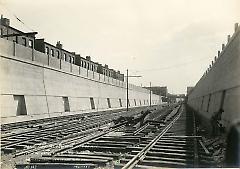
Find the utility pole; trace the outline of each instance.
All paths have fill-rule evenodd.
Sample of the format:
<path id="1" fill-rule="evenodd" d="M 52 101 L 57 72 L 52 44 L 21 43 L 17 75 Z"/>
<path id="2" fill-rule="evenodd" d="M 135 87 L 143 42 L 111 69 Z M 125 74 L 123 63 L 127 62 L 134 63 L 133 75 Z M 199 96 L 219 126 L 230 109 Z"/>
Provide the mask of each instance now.
<path id="1" fill-rule="evenodd" d="M 150 83 L 150 108 L 151 106 L 151 81 Z"/>
<path id="2" fill-rule="evenodd" d="M 138 75 L 130 76 L 128 74 L 128 68 L 127 70 L 126 83 L 127 87 L 126 85 L 127 92 L 126 90 L 127 96 L 127 102 L 126 100 L 127 106 L 127 112 L 129 108 L 129 87 L 128 78 L 131 77 L 135 77 L 136 78 L 143 77 Z"/>
<path id="3" fill-rule="evenodd" d="M 129 104 L 128 93 L 128 68 L 127 70 L 127 76 L 126 80 L 127 86 L 127 112 L 129 108 Z"/>

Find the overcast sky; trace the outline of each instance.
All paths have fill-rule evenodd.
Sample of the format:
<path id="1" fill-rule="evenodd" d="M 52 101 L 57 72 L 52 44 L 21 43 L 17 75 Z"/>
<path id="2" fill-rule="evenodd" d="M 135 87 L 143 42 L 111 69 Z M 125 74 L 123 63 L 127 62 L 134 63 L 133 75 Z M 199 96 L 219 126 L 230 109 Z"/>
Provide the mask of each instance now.
<path id="1" fill-rule="evenodd" d="M 151 80 L 153 86 L 168 86 L 169 93 L 186 93 L 186 86 L 194 86 L 207 68 L 220 48 L 222 43 L 226 43 L 226 39 L 228 34 L 232 35 L 235 23 L 240 21 L 240 0 L 122 0 L 34 0 L 0 0 L 0 12 L 11 19 L 11 25 L 25 31 L 31 31 L 33 30 L 38 32 L 38 38 L 44 38 L 48 42 L 54 44 L 59 40 L 62 42 L 65 49 L 79 53 L 84 57 L 90 55 L 93 61 L 105 64 L 114 69 L 119 70 L 124 73 L 129 69 L 131 75 L 142 75 L 142 78 L 132 78 L 128 80 L 133 84 L 147 86 Z M 16 20 L 14 14 L 26 24 L 24 25 Z"/>

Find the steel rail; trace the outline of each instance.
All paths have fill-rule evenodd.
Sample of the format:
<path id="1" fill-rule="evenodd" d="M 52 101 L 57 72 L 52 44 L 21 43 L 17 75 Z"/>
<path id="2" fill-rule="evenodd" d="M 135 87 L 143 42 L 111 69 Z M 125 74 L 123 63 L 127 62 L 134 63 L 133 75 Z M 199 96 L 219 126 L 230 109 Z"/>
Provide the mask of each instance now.
<path id="1" fill-rule="evenodd" d="M 56 140 L 52 142 L 47 143 L 49 144 L 47 145 L 40 146 L 36 148 L 34 147 L 27 149 L 15 154 L 14 157 L 20 156 L 23 155 L 29 154 L 40 151 L 46 150 L 51 148 L 52 147 L 59 145 L 59 140 Z M 68 138 L 62 139 L 62 144 L 64 144 L 64 145 L 69 143 L 74 142 L 74 140 L 80 139 L 84 137 L 85 136 L 89 135 L 89 133 L 95 130 L 98 130 L 94 128 L 92 129 L 90 129 L 79 134 L 76 134 L 74 138 L 70 138 L 70 139 Z M 66 140 L 67 139 L 69 140 Z"/>
<path id="2" fill-rule="evenodd" d="M 66 145 L 67 143 L 68 145 L 75 141 L 80 139 L 81 140 L 87 140 L 85 139 L 91 135 L 90 133 L 94 131 L 98 131 L 98 127 L 94 127 L 96 128 L 92 128 L 87 130 L 80 133 L 78 133 L 73 136 L 75 136 L 74 138 L 70 137 L 71 138 L 67 137 L 62 139 L 62 144 Z M 38 151 L 45 150 L 51 148 L 51 146 L 56 145 L 60 144 L 59 143 L 59 140 L 55 140 L 57 141 L 49 142 L 47 146 L 45 145 L 41 146 L 37 148 L 35 148 L 35 147 L 24 150 L 15 154 L 15 158 L 17 156 L 19 156 L 32 153 Z M 116 130 L 112 130 L 108 132 L 114 131 Z"/>
<path id="3" fill-rule="evenodd" d="M 28 131 L 24 131 L 20 133 L 15 133 L 9 134 L 5 136 L 3 134 L 2 139 L 7 139 L 12 137 L 19 136 L 25 134 L 27 134 L 33 132 L 39 132 L 45 130 L 51 130 L 51 129 L 56 127 L 55 124 L 56 123 L 58 124 L 58 128 L 66 126 L 67 123 L 68 125 L 70 120 L 74 122 L 73 123 L 77 124 L 80 122 L 77 119 L 77 117 L 73 118 L 66 117 L 66 118 L 59 119 L 51 122 L 50 124 L 49 122 L 46 124 L 40 124 L 45 127 L 39 131 L 39 128 L 33 128 L 32 130 Z M 113 112 L 106 114 L 92 115 L 91 118 L 98 119 L 96 118 L 100 118 L 104 116 L 113 116 L 111 115 L 116 114 L 116 112 Z M 88 119 L 88 121 L 93 121 L 90 119 Z M 78 118 L 82 117 L 84 116 L 81 116 Z M 84 120 L 83 124 L 85 122 Z M 119 113 L 121 113 L 120 111 Z M 39 124 L 37 124 L 39 125 L 41 125 Z"/>
<path id="4" fill-rule="evenodd" d="M 166 127 L 162 126 L 158 129 L 155 127 L 160 124 L 156 124 L 150 120 L 142 126 L 136 129 L 132 124 L 131 128 L 127 123 L 127 127 L 121 123 L 117 123 L 113 126 L 102 130 L 89 129 L 84 135 L 75 135 L 75 138 L 61 139 L 60 144 L 58 139 L 50 144 L 28 149 L 15 155 L 17 160 L 22 160 L 19 156 L 27 154 L 29 155 L 37 151 L 40 157 L 36 157 L 36 159 L 43 160 L 50 160 L 49 163 L 56 163 L 56 161 L 50 161 L 63 155 L 65 156 L 60 158 L 66 158 L 68 161 L 72 155 L 76 155 L 81 152 L 87 150 L 91 151 L 91 153 L 86 153 L 89 157 L 93 156 L 97 152 L 105 152 L 104 157 L 107 157 L 118 154 L 112 161 L 114 163 L 117 158 L 121 164 L 119 167 L 127 163 L 148 144 L 154 140 L 159 133 L 163 131 Z M 143 156 L 140 160 L 142 160 L 135 164 L 140 166 L 145 164 L 148 165 L 149 160 L 155 160 L 154 155 L 149 154 L 153 150 L 155 153 L 156 147 L 164 137 L 170 136 L 164 133 L 163 137 L 159 138 L 156 142 Z M 168 125 L 179 115 L 180 116 L 180 117 L 176 123 L 166 131 L 167 133 L 173 129 L 171 128 L 178 128 L 176 125 L 183 116 L 183 113 L 179 114 L 180 106 L 179 106 L 173 110 L 173 109 L 165 115 L 160 114 L 163 120 L 170 114 L 171 114 L 165 124 Z M 158 147 L 159 152 L 164 149 L 170 153 L 177 148 L 173 147 L 167 149 L 163 147 Z M 165 161 L 165 163 L 173 161 L 174 158 L 172 159 L 166 157 L 161 159 Z M 178 160 L 177 158 L 175 165 L 179 163 L 180 167 L 184 163 L 183 160 Z M 36 163 L 36 161 L 29 161 L 29 166 Z M 150 119 L 154 118 L 155 120 L 155 115 L 160 115 L 155 113 Z M 114 132 L 120 132 L 118 136 L 118 133 L 115 138 Z M 122 153 L 127 153 L 125 157 L 120 154 Z M 108 135 L 109 132 L 113 132 L 113 134 Z M 184 147 L 180 149 L 183 151 Z M 111 151 L 110 155 L 108 151 Z M 46 156 L 49 159 L 45 159 Z M 150 135 L 147 134 L 150 132 Z M 135 138 L 135 140 L 131 139 Z"/>
<path id="5" fill-rule="evenodd" d="M 146 123 L 146 124 L 142 126 L 142 127 L 135 131 L 134 131 L 133 135 L 135 135 L 139 133 L 145 129 L 149 126 L 149 123 Z"/>
<path id="6" fill-rule="evenodd" d="M 37 134 L 37 133 L 41 134 L 41 132 L 55 131 L 59 129 L 60 130 L 66 128 L 66 124 L 68 124 L 69 125 L 69 122 L 68 117 L 67 119 L 63 119 L 60 121 L 53 122 L 49 124 L 45 125 L 44 126 L 43 128 L 39 129 L 35 128 L 31 130 L 27 131 L 24 131 L 19 133 L 15 133 L 9 134 L 5 136 L 2 136 L 1 140 L 4 141 L 6 140 L 6 142 L 9 138 L 21 136 L 25 136 L 26 134 L 30 134 L 32 133 Z M 117 117 L 114 117 L 114 116 L 116 113 L 118 117 L 119 116 L 124 112 L 110 112 L 112 113 L 102 114 L 101 114 L 97 116 L 90 116 L 93 118 L 83 121 L 79 122 L 78 120 L 74 119 L 72 119 L 72 121 L 69 127 L 68 125 L 68 130 L 71 125 L 72 129 L 73 127 L 76 128 L 76 125 L 81 125 L 81 126 L 86 124 L 90 122 L 94 124 L 93 119 L 96 121 L 96 120 L 100 121 L 103 119 L 108 119 L 108 117 L 113 117 L 113 119 Z M 2 147 L 8 146 L 8 144 L 4 144 L 6 145 L 2 145 Z M 55 123 L 57 123 L 57 127 L 56 125 Z"/>
<path id="7" fill-rule="evenodd" d="M 26 121 L 13 123 L 5 124 L 1 124 L 1 132 L 8 132 L 12 130 L 15 130 L 20 128 L 24 129 L 28 127 L 30 125 L 35 125 L 52 122 L 60 122 L 63 120 L 71 120 L 80 118 L 84 116 L 88 116 L 90 117 L 102 115 L 108 113 L 110 114 L 115 113 L 126 113 L 125 109 L 123 108 L 120 109 L 104 111 L 101 111 L 89 113 L 88 112 L 81 114 L 77 114 L 62 116 L 48 118 L 38 119 Z M 130 111 L 135 111 L 140 109 L 144 109 L 147 107 L 145 106 L 143 107 L 136 107 L 128 108 L 132 110 Z"/>
<path id="8" fill-rule="evenodd" d="M 65 140 L 64 143 L 65 144 L 69 143 L 68 145 L 75 142 L 75 140 L 83 140 L 83 138 L 81 137 L 85 136 L 85 138 L 90 135 L 89 132 L 97 131 L 98 127 L 103 125 L 110 122 L 114 119 L 120 116 L 123 112 L 110 112 L 112 113 L 102 114 L 98 116 L 94 116 L 95 120 L 98 120 L 99 124 L 96 126 L 92 128 L 89 128 L 89 126 L 79 126 L 78 128 L 83 128 L 85 127 L 87 130 L 80 133 L 74 133 L 73 135 L 76 137 L 72 138 L 72 134 L 69 135 L 70 136 L 64 137 L 63 136 L 62 141 Z M 30 154 L 34 152 L 44 150 L 49 149 L 49 146 L 43 145 L 36 148 L 37 147 L 32 147 L 22 151 L 15 154 L 15 157 L 20 156 L 26 154 Z M 111 131 L 107 132 L 108 133 L 116 130 L 115 128 L 118 128 L 120 126 L 122 126 L 122 124 L 116 124 L 114 130 L 112 128 Z M 51 145 L 55 145 L 58 140 L 54 140 L 56 141 L 51 141 L 47 143 Z M 129 112 L 128 115 L 135 115 L 136 113 L 134 110 L 133 112 Z M 101 119 L 106 119 L 106 117 L 112 117 L 112 118 L 105 120 L 101 121 Z M 33 139 L 34 141 L 34 139 L 38 138 L 38 136 L 34 138 Z M 92 122 L 89 124 L 95 123 L 97 122 Z M 87 123 L 85 120 L 83 123 Z M 32 139 L 30 138 L 29 139 L 30 142 Z M 103 123 L 103 121 L 105 121 L 104 124 Z M 58 126 L 57 128 L 59 128 Z M 116 115 L 118 116 L 115 116 Z"/>
<path id="9" fill-rule="evenodd" d="M 198 148 L 198 143 L 197 138 L 194 138 L 194 167 L 196 167 L 197 168 L 199 164 Z M 196 113 L 192 112 L 193 116 L 193 135 L 196 136 L 196 127 L 195 114 Z"/>
<path id="10" fill-rule="evenodd" d="M 139 161 L 141 161 L 152 147 L 159 141 L 162 137 L 172 126 L 178 119 L 181 115 L 182 114 L 182 110 L 165 128 L 148 144 L 136 155 L 124 166 L 123 165 L 122 169 L 131 169 L 137 165 Z M 177 109 L 177 111 L 179 111 L 181 107 L 180 105 Z M 172 110 L 175 111 L 175 110 L 176 109 Z M 174 115 L 176 115 L 175 113 Z"/>
<path id="11" fill-rule="evenodd" d="M 50 128 L 44 129 L 40 131 L 38 131 L 33 134 L 35 134 L 34 136 L 30 137 L 26 137 L 25 139 L 22 139 L 7 143 L 1 146 L 3 147 L 0 148 L 3 148 L 11 146 L 22 143 L 29 141 L 34 140 L 38 138 L 44 137 L 49 135 L 50 134 L 57 133 L 55 132 L 60 131 L 66 128 L 67 127 L 63 125 L 59 125 L 58 127 L 57 125 L 57 128 L 54 126 Z M 73 126 L 78 124 L 81 126 L 77 127 L 78 128 L 86 128 L 91 127 L 92 124 L 93 127 L 94 122 L 90 123 L 90 125 L 84 126 L 86 122 L 80 123 L 75 123 L 77 122 L 73 123 L 72 122 L 71 126 L 68 126 L 67 131 L 68 131 L 75 128 L 76 130 L 76 126 L 75 127 Z M 100 122 L 98 123 L 96 124 L 100 125 L 101 125 L 101 123 L 98 118 L 94 120 L 98 120 L 97 122 Z M 16 136 L 25 136 L 27 135 L 20 134 L 18 135 Z M 102 121 L 105 122 L 109 122 L 112 120 L 104 120 L 106 121 Z M 101 118 L 99 118 L 101 119 L 105 118 L 103 117 Z M 39 134 L 40 135 L 35 135 L 37 134 Z M 33 133 L 33 131 L 30 132 Z M 89 119 L 88 121 L 90 121 Z M 95 121 L 95 125 L 96 123 Z"/>
<path id="12" fill-rule="evenodd" d="M 59 152 L 63 153 L 63 152 L 78 148 L 80 146 L 83 144 L 88 143 L 88 142 L 96 140 L 109 133 L 120 129 L 129 122 L 125 122 L 120 125 L 117 125 L 119 126 L 115 128 L 111 128 L 105 131 L 99 132 L 98 134 L 94 133 L 87 136 L 82 139 L 79 140 L 77 144 L 72 145 L 72 144 L 66 147 L 65 147 L 62 149 L 56 151 L 51 154 L 53 157 L 56 154 L 61 153 Z"/>

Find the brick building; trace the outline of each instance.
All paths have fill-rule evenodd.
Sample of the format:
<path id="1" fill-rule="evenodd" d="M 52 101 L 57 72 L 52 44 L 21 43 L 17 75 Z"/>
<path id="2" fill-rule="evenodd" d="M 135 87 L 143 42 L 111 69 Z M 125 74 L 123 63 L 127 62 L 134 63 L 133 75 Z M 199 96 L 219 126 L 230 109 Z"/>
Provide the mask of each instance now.
<path id="1" fill-rule="evenodd" d="M 81 57 L 81 56 L 80 54 L 76 54 L 75 57 L 76 61 L 75 64 L 82 67 L 92 71 L 97 72 L 98 67 L 98 63 L 92 61 L 90 56 L 86 56 L 86 58 Z"/>
<path id="2" fill-rule="evenodd" d="M 10 26 L 10 20 L 8 18 L 4 18 L 2 14 L 1 16 L 0 23 L 0 30 L 1 38 L 3 38 L 12 41 L 16 43 L 30 48 L 34 48 L 35 34 L 36 36 L 37 32 L 23 32 L 17 29 Z"/>
<path id="3" fill-rule="evenodd" d="M 168 91 L 167 86 L 162 87 L 158 86 L 152 86 L 151 88 L 149 87 L 143 87 L 150 90 L 154 93 L 152 94 L 155 94 L 160 95 L 166 97 L 168 96 Z"/>
<path id="4" fill-rule="evenodd" d="M 64 49 L 63 48 L 61 43 L 60 42 L 59 40 L 55 46 L 49 43 L 45 42 L 45 40 L 43 39 L 35 39 L 35 49 L 39 51 L 44 53 L 53 57 L 56 57 L 57 59 L 61 59 L 67 62 L 71 63 L 75 63 L 75 54 L 74 52 L 70 52 Z"/>
<path id="5" fill-rule="evenodd" d="M 62 45 L 59 40 L 56 45 L 53 45 L 47 42 L 45 42 L 44 38 L 38 39 L 35 38 L 37 32 L 28 32 L 26 33 L 19 30 L 10 26 L 10 20 L 7 18 L 5 18 L 1 15 L 0 23 L 1 37 L 14 42 L 21 45 L 31 48 L 43 53 L 47 54 L 47 55 L 79 66 L 85 68 L 90 71 L 97 72 L 106 76 L 108 76 L 121 81 L 124 81 L 124 74 L 121 74 L 120 71 L 115 71 L 114 69 L 110 69 L 106 63 L 103 67 L 103 65 L 96 62 L 92 61 L 90 56 L 86 56 L 86 58 L 80 56 L 82 55 L 78 54 L 74 53 L 76 52 L 71 52 L 64 49 L 63 50 L 63 45 Z"/>

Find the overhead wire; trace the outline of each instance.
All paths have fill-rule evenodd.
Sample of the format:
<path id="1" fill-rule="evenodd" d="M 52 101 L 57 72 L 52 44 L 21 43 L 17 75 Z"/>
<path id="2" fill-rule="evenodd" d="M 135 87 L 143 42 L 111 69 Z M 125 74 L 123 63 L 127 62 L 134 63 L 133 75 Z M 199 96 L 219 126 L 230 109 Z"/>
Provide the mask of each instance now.
<path id="1" fill-rule="evenodd" d="M 210 58 L 208 57 L 205 57 L 201 58 L 197 60 L 193 60 L 188 62 L 180 63 L 177 64 L 164 67 L 157 68 L 147 69 L 143 69 L 139 70 L 135 69 L 128 69 L 131 71 L 136 73 L 143 72 L 158 71 L 167 70 L 177 68 L 188 65 L 197 61 L 200 61 L 205 60 Z"/>
<path id="2" fill-rule="evenodd" d="M 26 24 L 14 13 L 6 6 L 7 5 L 1 2 L 0 3 L 4 9 L 5 8 L 18 22 L 19 22 L 28 29 L 34 32 L 36 31 L 30 27 Z"/>
<path id="3" fill-rule="evenodd" d="M 210 57 L 203 57 L 205 58 L 201 58 L 197 60 L 193 60 L 188 62 L 182 63 L 177 64 L 165 67 L 156 68 L 150 69 L 143 69 L 139 70 L 133 69 L 129 69 L 129 70 L 137 73 L 142 72 L 158 71 L 167 70 L 176 68 L 180 67 L 193 63 L 197 61 L 205 60 L 206 59 Z M 28 29 L 34 32 L 35 32 L 35 30 L 31 28 L 26 24 L 14 13 L 5 5 L 7 4 L 5 4 L 1 2 L 0 2 L 9 13 L 14 16 L 15 19 Z"/>

